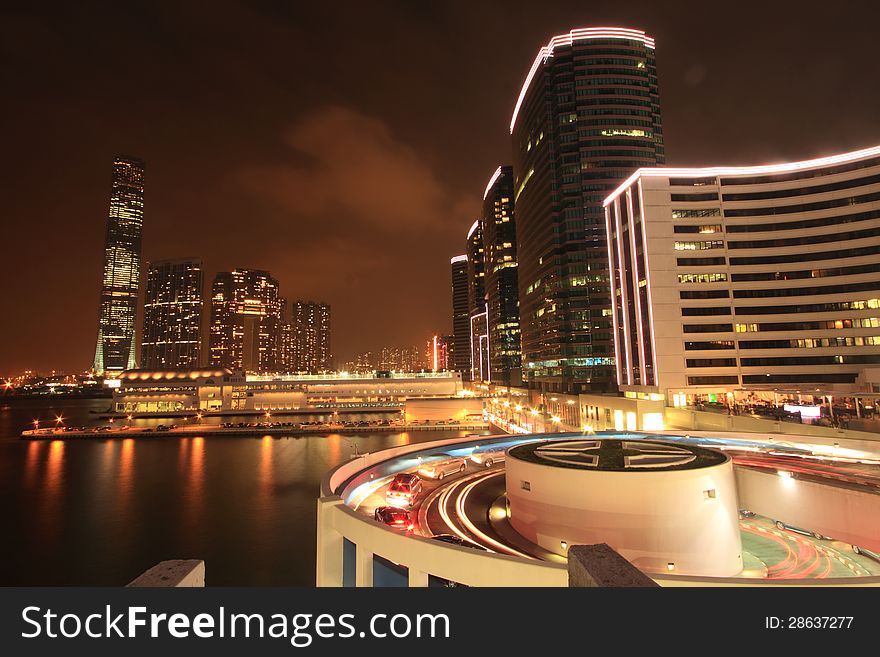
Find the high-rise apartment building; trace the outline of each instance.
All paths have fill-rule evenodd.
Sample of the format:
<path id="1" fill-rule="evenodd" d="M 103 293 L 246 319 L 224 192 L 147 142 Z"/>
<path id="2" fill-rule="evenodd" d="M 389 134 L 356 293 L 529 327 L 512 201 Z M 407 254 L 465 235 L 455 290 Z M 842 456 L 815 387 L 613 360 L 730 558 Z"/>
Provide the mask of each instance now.
<path id="1" fill-rule="evenodd" d="M 452 284 L 452 312 L 453 336 L 449 351 L 450 369 L 461 372 L 464 378 L 468 378 L 470 373 L 470 328 L 468 290 L 468 263 L 467 254 L 455 256 L 451 260 Z"/>
<path id="2" fill-rule="evenodd" d="M 332 370 L 331 333 L 331 325 L 330 308 L 328 304 L 297 300 L 291 304 L 292 316 L 291 324 L 293 335 L 292 353 L 293 371 L 316 373 Z"/>
<path id="3" fill-rule="evenodd" d="M 620 28 L 585 28 L 554 37 L 538 53 L 526 77 L 510 123 L 513 150 L 519 296 L 523 370 L 530 388 L 546 392 L 612 391 L 616 386 L 606 230 L 602 200 L 637 168 L 664 163 L 664 155 L 654 40 L 639 30 Z"/>
<path id="4" fill-rule="evenodd" d="M 203 303 L 203 270 L 201 261 L 197 259 L 158 260 L 149 264 L 146 280 L 140 366 L 149 369 L 184 368 L 198 368 L 201 345 L 201 323 Z"/>
<path id="5" fill-rule="evenodd" d="M 278 351 L 282 309 L 282 301 L 278 295 L 278 282 L 266 271 L 241 269 L 230 272 L 219 272 L 213 281 L 211 297 L 210 342 L 210 365 L 254 372 L 273 372 L 278 370 Z"/>
<path id="6" fill-rule="evenodd" d="M 486 278 L 485 253 L 481 221 L 477 219 L 468 231 L 466 244 L 468 273 L 468 286 L 470 361 L 470 380 L 487 382 L 492 378 L 489 366 L 489 344 L 485 282 Z"/>
<path id="7" fill-rule="evenodd" d="M 135 333 L 139 287 L 142 235 L 144 212 L 144 185 L 145 163 L 139 159 L 120 156 L 114 159 L 109 213 L 106 226 L 104 258 L 98 334 L 93 368 L 96 373 L 103 375 L 118 373 L 136 366 Z"/>
<path id="8" fill-rule="evenodd" d="M 426 353 L 427 369 L 436 372 L 445 371 L 449 369 L 450 363 L 449 357 L 453 336 L 433 335 L 427 342 Z"/>
<path id="9" fill-rule="evenodd" d="M 518 270 L 513 197 L 513 171 L 511 166 L 499 166 L 491 177 L 484 193 L 481 223 L 484 263 L 484 284 L 488 325 L 489 368 L 494 382 L 506 385 L 520 385 L 522 381 L 520 350 Z"/>

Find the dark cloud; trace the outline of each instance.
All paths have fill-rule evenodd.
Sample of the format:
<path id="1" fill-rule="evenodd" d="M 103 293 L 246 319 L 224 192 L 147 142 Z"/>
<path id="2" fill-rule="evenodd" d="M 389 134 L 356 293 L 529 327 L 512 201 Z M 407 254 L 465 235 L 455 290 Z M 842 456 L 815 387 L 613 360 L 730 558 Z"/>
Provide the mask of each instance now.
<path id="1" fill-rule="evenodd" d="M 405 235 L 411 241 L 413 233 L 453 231 L 480 209 L 475 199 L 457 197 L 435 174 L 416 150 L 396 139 L 389 128 L 379 120 L 351 109 L 331 106 L 319 108 L 285 131 L 282 141 L 294 151 L 298 164 L 249 167 L 238 174 L 240 181 L 253 194 L 255 203 L 271 202 L 277 204 L 288 215 L 302 220 L 320 236 L 337 224 L 358 232 L 349 239 L 360 240 L 372 231 Z M 463 216 L 464 207 L 470 212 Z"/>

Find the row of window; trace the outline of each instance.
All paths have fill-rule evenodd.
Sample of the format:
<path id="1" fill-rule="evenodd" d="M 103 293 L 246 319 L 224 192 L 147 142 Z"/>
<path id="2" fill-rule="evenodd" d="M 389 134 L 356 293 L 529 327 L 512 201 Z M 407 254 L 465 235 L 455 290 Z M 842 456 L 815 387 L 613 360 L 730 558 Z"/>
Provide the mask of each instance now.
<path id="1" fill-rule="evenodd" d="M 729 224 L 726 232 L 735 233 L 764 232 L 780 230 L 791 230 L 852 223 L 873 219 L 880 218 L 880 210 L 872 210 L 863 212 L 787 222 L 780 222 L 756 224 Z"/>
<path id="2" fill-rule="evenodd" d="M 788 288 L 741 290 L 734 290 L 733 294 L 734 298 L 765 298 L 795 296 L 808 296 L 826 294 L 835 294 L 848 292 L 880 290 L 880 281 L 866 281 L 868 282 L 853 283 L 842 285 L 814 286 L 810 287 Z"/>
<path id="3" fill-rule="evenodd" d="M 729 217 L 742 217 L 797 213 L 818 210 L 829 209 L 854 205 L 880 200 L 880 191 L 872 193 L 818 202 L 789 205 L 753 208 L 731 209 L 725 209 L 725 215 Z"/>
<path id="4" fill-rule="evenodd" d="M 675 251 L 694 250 L 707 250 L 724 248 L 724 240 L 710 240 L 708 241 L 675 241 L 674 246 Z"/>
<path id="5" fill-rule="evenodd" d="M 781 280 L 792 280 L 797 279 L 831 277 L 874 272 L 880 271 L 880 263 L 872 263 L 870 264 L 831 268 L 825 269 L 799 270 L 783 272 L 767 272 L 735 273 L 731 275 L 731 280 L 735 282 Z"/>
<path id="6" fill-rule="evenodd" d="M 880 346 L 880 336 L 848 336 L 844 337 L 800 338 L 785 340 L 739 340 L 739 349 L 792 349 L 840 347 Z"/>
<path id="7" fill-rule="evenodd" d="M 737 315 L 757 315 L 794 313 L 803 314 L 810 313 L 873 309 L 880 308 L 880 298 L 871 299 L 823 303 L 805 304 L 796 304 L 776 306 L 739 306 L 734 309 Z"/>
<path id="8" fill-rule="evenodd" d="M 739 364 L 743 367 L 802 366 L 809 365 L 869 364 L 880 363 L 880 354 L 869 354 L 852 356 L 838 355 L 787 357 L 773 357 L 741 358 Z M 737 358 L 696 358 L 694 359 L 686 359 L 686 368 L 702 368 L 737 367 Z"/>
<path id="9" fill-rule="evenodd" d="M 788 189 L 741 193 L 724 193 L 724 201 L 730 201 L 761 200 L 768 199 L 784 198 L 796 196 L 816 194 L 865 186 L 880 183 L 880 175 L 872 175 L 872 176 L 807 187 L 797 187 Z"/>
<path id="10" fill-rule="evenodd" d="M 720 208 L 708 208 L 690 209 L 674 208 L 672 211 L 672 219 L 689 218 L 719 217 L 721 216 L 721 212 Z"/>
<path id="11" fill-rule="evenodd" d="M 817 244 L 866 238 L 880 236 L 880 228 L 871 228 L 857 231 L 839 232 L 828 234 L 788 238 L 744 241 L 728 241 L 728 248 L 733 249 L 756 248 L 771 248 Z"/>
<path id="12" fill-rule="evenodd" d="M 678 274 L 678 281 L 680 284 L 689 283 L 707 283 L 726 282 L 728 278 L 726 273 L 689 273 L 687 274 Z"/>
<path id="13" fill-rule="evenodd" d="M 822 260 L 846 258 L 880 254 L 880 246 L 871 246 L 820 252 L 806 252 L 772 256 L 740 257 L 730 257 L 730 266 L 747 265 L 778 264 L 800 262 L 808 262 Z"/>
<path id="14" fill-rule="evenodd" d="M 698 258 L 677 258 L 677 266 L 704 266 L 725 265 L 727 260 L 722 256 L 720 257 Z"/>
<path id="15" fill-rule="evenodd" d="M 819 321 L 780 322 L 772 323 L 741 323 L 735 324 L 735 332 L 741 333 L 748 332 L 779 331 L 820 330 L 840 330 L 858 328 L 880 328 L 880 317 L 868 317 L 866 318 L 856 318 Z"/>
<path id="16" fill-rule="evenodd" d="M 700 234 L 708 234 L 723 233 L 723 226 L 719 224 L 705 224 L 701 225 L 674 225 L 674 233 L 685 234 L 697 233 Z"/>
<path id="17" fill-rule="evenodd" d="M 869 159 L 851 162 L 829 167 L 796 171 L 783 174 L 762 175 L 753 177 L 739 177 L 721 178 L 720 182 L 722 186 L 729 186 L 759 184 L 766 184 L 828 176 L 867 168 L 880 165 L 880 158 Z"/>
<path id="18" fill-rule="evenodd" d="M 717 201 L 719 197 L 717 192 L 708 192 L 706 193 L 693 193 L 687 194 L 675 193 L 671 194 L 671 201 L 687 202 L 706 201 L 713 200 Z"/>
<path id="19" fill-rule="evenodd" d="M 693 290 L 681 291 L 679 292 L 680 298 L 684 300 L 703 299 L 708 299 L 729 298 L 729 290 L 725 289 L 719 289 L 717 290 Z"/>
<path id="20" fill-rule="evenodd" d="M 812 383 L 853 383 L 858 375 L 854 373 L 840 373 L 819 372 L 803 374 L 761 374 L 743 375 L 742 384 L 772 384 L 776 383 L 783 384 Z M 687 383 L 694 386 L 705 385 L 736 385 L 740 382 L 738 376 L 718 375 L 714 376 L 687 376 Z"/>

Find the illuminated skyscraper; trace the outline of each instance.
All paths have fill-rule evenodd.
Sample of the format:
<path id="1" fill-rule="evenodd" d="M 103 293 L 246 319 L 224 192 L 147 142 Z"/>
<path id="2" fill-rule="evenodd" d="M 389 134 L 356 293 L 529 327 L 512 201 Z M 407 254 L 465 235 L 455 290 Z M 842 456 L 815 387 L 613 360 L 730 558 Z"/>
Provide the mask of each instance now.
<path id="1" fill-rule="evenodd" d="M 477 219 L 468 232 L 466 245 L 468 272 L 468 294 L 469 316 L 470 380 L 487 382 L 491 380 L 488 351 L 489 345 L 485 283 L 485 253 L 481 221 Z"/>
<path id="2" fill-rule="evenodd" d="M 484 193 L 481 223 L 484 254 L 484 284 L 488 317 L 488 343 L 491 380 L 506 385 L 520 385 L 521 383 L 518 273 L 513 198 L 513 172 L 511 166 L 499 166 L 491 178 Z"/>
<path id="3" fill-rule="evenodd" d="M 470 373 L 470 327 L 468 293 L 468 264 L 466 255 L 460 255 L 451 258 L 453 335 L 449 351 L 450 367 L 454 370 L 462 373 L 463 377 L 468 378 Z"/>
<path id="4" fill-rule="evenodd" d="M 435 335 L 427 340 L 426 354 L 427 368 L 434 372 L 445 371 L 449 369 L 449 349 L 452 343 L 453 336 L 447 336 Z"/>
<path id="5" fill-rule="evenodd" d="M 93 369 L 100 375 L 117 373 L 136 367 L 135 344 L 135 329 L 139 286 L 142 232 L 144 212 L 144 162 L 138 159 L 120 156 L 114 159 L 110 207 L 106 228 L 104 262 L 100 303 L 99 327 Z"/>
<path id="6" fill-rule="evenodd" d="M 203 303 L 203 268 L 199 259 L 159 260 L 149 265 L 146 281 L 143 327 L 141 342 L 141 367 L 149 369 L 178 368 L 198 368 L 201 344 L 201 322 Z"/>
<path id="7" fill-rule="evenodd" d="M 299 300 L 292 303 L 293 358 L 293 371 L 317 373 L 332 370 L 330 305 L 326 304 Z"/>
<path id="8" fill-rule="evenodd" d="M 616 386 L 607 242 L 602 200 L 637 168 L 664 163 L 664 157 L 654 40 L 641 31 L 621 28 L 587 28 L 556 36 L 538 52 L 517 99 L 510 126 L 514 158 L 514 190 L 523 368 L 530 387 L 545 392 L 612 391 Z"/>
<path id="9" fill-rule="evenodd" d="M 210 365 L 252 372 L 272 372 L 278 370 L 278 354 L 282 308 L 282 301 L 278 295 L 278 282 L 267 271 L 253 270 L 235 270 L 231 272 L 220 272 L 216 275 L 212 287 L 210 331 Z"/>

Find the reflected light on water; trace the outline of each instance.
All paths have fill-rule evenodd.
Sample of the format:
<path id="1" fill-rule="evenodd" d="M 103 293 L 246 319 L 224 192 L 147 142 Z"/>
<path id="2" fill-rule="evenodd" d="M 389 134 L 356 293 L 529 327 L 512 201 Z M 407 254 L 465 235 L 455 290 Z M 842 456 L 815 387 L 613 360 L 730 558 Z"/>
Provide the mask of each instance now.
<path id="1" fill-rule="evenodd" d="M 63 479 L 63 465 L 65 448 L 65 444 L 63 440 L 52 440 L 49 446 L 49 450 L 47 468 L 45 480 L 46 488 L 51 497 L 60 497 L 62 493 Z"/>
<path id="2" fill-rule="evenodd" d="M 37 475 L 39 461 L 40 455 L 41 441 L 31 441 L 28 445 L 26 458 L 25 475 L 25 485 L 29 488 L 34 486 Z"/>

